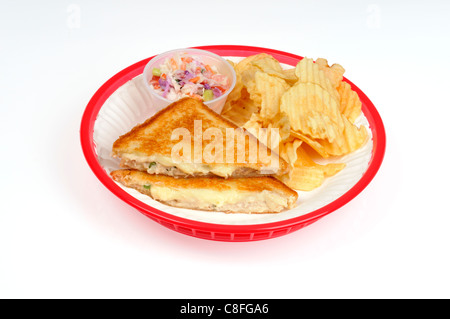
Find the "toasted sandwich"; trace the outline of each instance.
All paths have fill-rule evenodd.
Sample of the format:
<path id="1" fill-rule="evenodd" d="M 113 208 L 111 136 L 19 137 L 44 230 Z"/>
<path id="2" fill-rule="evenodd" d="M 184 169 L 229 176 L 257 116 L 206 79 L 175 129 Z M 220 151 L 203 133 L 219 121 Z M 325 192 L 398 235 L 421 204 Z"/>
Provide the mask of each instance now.
<path id="1" fill-rule="evenodd" d="M 299 195 L 274 177 L 265 176 L 261 177 L 235 178 L 224 179 L 219 177 L 206 177 L 176 178 L 165 175 L 150 174 L 136 170 L 123 169 L 111 172 L 112 179 L 127 187 L 132 188 L 156 200 L 168 205 L 181 208 L 232 213 L 277 213 L 294 206 Z"/>
<path id="2" fill-rule="evenodd" d="M 112 156 L 121 160 L 119 165 L 123 168 L 136 169 L 152 174 L 160 174 L 178 177 L 208 176 L 233 177 L 244 177 L 274 175 L 283 175 L 289 172 L 290 166 L 276 153 L 244 129 L 240 128 L 213 111 L 200 101 L 192 98 L 184 98 L 173 103 L 127 133 L 119 137 L 113 145 Z"/>

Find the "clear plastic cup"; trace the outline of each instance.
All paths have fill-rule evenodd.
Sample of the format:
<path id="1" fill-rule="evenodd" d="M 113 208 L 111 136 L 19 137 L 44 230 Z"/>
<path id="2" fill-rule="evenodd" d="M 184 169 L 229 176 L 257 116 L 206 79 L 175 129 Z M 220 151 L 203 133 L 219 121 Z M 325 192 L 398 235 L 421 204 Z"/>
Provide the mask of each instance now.
<path id="1" fill-rule="evenodd" d="M 219 97 L 203 103 L 220 115 L 228 96 L 235 86 L 236 80 L 236 76 L 233 66 L 224 59 L 218 55 L 208 51 L 197 49 L 190 49 L 186 48 L 184 49 L 178 49 L 169 51 L 158 55 L 151 59 L 144 68 L 143 75 L 144 84 L 150 92 L 150 96 L 152 100 L 154 109 L 157 112 L 163 109 L 175 101 L 167 99 L 160 95 L 155 91 L 150 83 L 152 76 L 152 71 L 154 67 L 160 68 L 159 67 L 166 59 L 178 54 L 186 53 L 191 56 L 196 56 L 205 64 L 213 65 L 217 67 L 218 73 L 227 76 L 231 81 L 231 85 L 225 93 Z"/>

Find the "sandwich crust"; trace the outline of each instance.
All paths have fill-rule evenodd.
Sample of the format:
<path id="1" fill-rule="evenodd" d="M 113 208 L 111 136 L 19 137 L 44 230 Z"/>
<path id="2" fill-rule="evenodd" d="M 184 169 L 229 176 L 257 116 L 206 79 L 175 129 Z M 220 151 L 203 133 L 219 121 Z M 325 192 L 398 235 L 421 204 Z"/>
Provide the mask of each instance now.
<path id="1" fill-rule="evenodd" d="M 177 179 L 170 176 L 158 174 L 149 174 L 141 171 L 126 169 L 122 169 L 111 172 L 111 175 L 115 181 L 122 182 L 129 184 L 131 182 L 141 184 L 152 184 L 175 188 L 203 189 L 205 188 L 216 191 L 236 190 L 246 192 L 259 192 L 265 190 L 275 191 L 286 196 L 299 196 L 296 192 L 274 177 L 268 176 L 264 176 L 240 178 L 234 178 L 224 179 L 216 176 L 204 177 L 197 177 Z"/>
<path id="2" fill-rule="evenodd" d="M 298 194 L 276 178 L 269 176 L 224 179 L 219 177 L 197 177 L 178 179 L 170 176 L 164 175 L 149 174 L 141 171 L 125 169 L 111 172 L 112 179 L 126 187 L 130 187 L 157 200 L 152 192 L 157 188 L 161 188 L 170 189 L 170 191 L 196 191 L 207 190 L 221 197 L 228 212 L 262 213 L 276 213 L 284 209 L 293 207 L 297 200 Z M 244 198 L 237 203 L 226 202 L 230 200 L 226 195 L 231 193 L 247 195 L 251 197 L 256 195 L 265 194 L 276 195 L 276 198 L 282 198 L 285 203 L 281 206 L 276 203 L 264 203 L 260 200 L 257 204 L 267 206 L 264 211 L 251 211 L 252 206 L 242 207 L 242 204 L 250 203 L 251 201 Z M 206 202 L 210 199 L 202 197 L 198 202 L 192 201 L 183 203 L 181 198 L 176 198 L 168 201 L 160 200 L 164 203 L 173 206 L 195 209 L 206 210 L 220 210 L 220 207 L 209 207 L 205 208 L 200 202 Z M 276 210 L 270 211 L 270 207 L 277 207 Z M 274 196 L 268 196 L 265 200 L 270 200 Z"/>
<path id="3" fill-rule="evenodd" d="M 201 120 L 202 138 L 200 137 L 202 151 L 203 150 L 219 137 L 215 136 L 210 139 L 205 138 L 205 131 L 210 128 L 218 129 L 222 134 L 222 156 L 214 153 L 214 162 L 205 159 L 205 153 L 201 158 L 201 164 L 206 164 L 210 166 L 221 165 L 231 165 L 237 168 L 243 167 L 258 171 L 268 168 L 277 156 L 278 170 L 275 175 L 282 175 L 289 172 L 289 165 L 276 153 L 261 143 L 252 135 L 216 113 L 201 102 L 192 98 L 183 98 L 173 103 L 143 123 L 134 127 L 131 131 L 119 137 L 113 144 L 112 155 L 119 158 L 126 154 L 131 154 L 142 157 L 149 157 L 153 155 L 158 155 L 171 158 L 174 146 L 180 143 L 181 137 L 172 139 L 172 135 L 175 129 L 186 129 L 190 135 L 190 146 L 194 147 L 194 135 L 199 132 L 194 131 L 195 121 Z M 233 128 L 235 134 L 233 148 L 234 161 L 230 164 L 229 150 L 226 142 L 227 128 Z M 242 135 L 246 135 L 245 149 L 238 148 L 238 142 L 242 140 Z M 257 149 L 257 159 L 251 157 L 251 150 Z M 194 164 L 194 151 L 191 151 L 191 160 Z M 261 153 L 267 155 L 261 157 Z"/>

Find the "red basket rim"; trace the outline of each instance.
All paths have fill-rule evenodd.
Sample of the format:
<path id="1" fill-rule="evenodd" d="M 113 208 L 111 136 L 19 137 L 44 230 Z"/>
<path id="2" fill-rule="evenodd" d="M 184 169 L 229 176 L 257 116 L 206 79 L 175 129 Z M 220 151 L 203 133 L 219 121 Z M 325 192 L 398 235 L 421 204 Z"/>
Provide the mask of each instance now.
<path id="1" fill-rule="evenodd" d="M 225 233 L 239 233 L 272 231 L 282 228 L 291 227 L 316 220 L 340 208 L 349 202 L 365 189 L 377 173 L 383 160 L 386 146 L 386 135 L 382 120 L 374 105 L 362 91 L 348 79 L 344 78 L 358 94 L 363 104 L 363 112 L 369 122 L 372 133 L 373 146 L 372 155 L 367 170 L 356 184 L 344 194 L 332 202 L 312 212 L 296 217 L 276 222 L 242 225 L 219 224 L 197 221 L 173 215 L 157 209 L 142 202 L 130 195 L 119 187 L 115 183 L 101 166 L 97 159 L 93 137 L 94 124 L 101 108 L 109 96 L 121 86 L 141 73 L 146 64 L 153 57 L 150 57 L 129 66 L 112 77 L 99 88 L 88 103 L 82 117 L 80 129 L 80 137 L 82 149 L 87 162 L 93 172 L 103 185 L 119 198 L 146 215 L 152 216 L 158 219 L 184 227 L 189 227 L 200 230 Z M 263 52 L 272 55 L 281 62 L 292 65 L 303 57 L 294 54 L 272 49 L 252 46 L 230 45 L 196 46 L 192 48 L 207 50 L 222 56 L 239 56 L 243 57 Z"/>

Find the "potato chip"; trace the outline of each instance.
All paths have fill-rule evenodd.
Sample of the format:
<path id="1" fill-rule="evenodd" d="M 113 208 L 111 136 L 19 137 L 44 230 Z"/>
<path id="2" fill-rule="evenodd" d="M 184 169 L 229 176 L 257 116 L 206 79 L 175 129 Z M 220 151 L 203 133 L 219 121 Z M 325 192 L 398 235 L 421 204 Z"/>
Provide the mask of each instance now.
<path id="1" fill-rule="evenodd" d="M 298 80 L 295 74 L 295 69 L 290 69 L 293 71 L 285 71 L 277 60 L 273 58 L 264 58 L 258 60 L 252 61 L 252 64 L 257 67 L 263 72 L 269 75 L 275 76 L 282 79 L 286 80 L 287 82 L 291 82 L 290 86 Z"/>
<path id="2" fill-rule="evenodd" d="M 253 55 L 245 58 L 236 64 L 235 69 L 236 73 L 240 74 L 242 83 L 245 88 L 249 94 L 251 100 L 253 100 L 256 105 L 261 105 L 261 97 L 259 93 L 256 88 L 255 73 L 261 70 L 252 64 L 252 62 L 262 59 L 273 59 L 273 57 L 264 53 L 260 53 L 262 54 Z"/>
<path id="3" fill-rule="evenodd" d="M 253 100 L 251 100 L 249 95 L 245 88 L 241 92 L 241 97 L 236 101 L 230 104 L 227 109 L 220 114 L 227 119 L 234 123 L 238 126 L 241 127 L 251 118 L 252 114 L 259 112 L 259 106 L 255 104 Z"/>
<path id="4" fill-rule="evenodd" d="M 337 88 L 342 81 L 345 70 L 342 66 L 338 64 L 334 64 L 330 67 L 327 60 L 322 58 L 318 58 L 315 62 L 328 78 L 333 86 L 333 87 Z"/>
<path id="5" fill-rule="evenodd" d="M 326 139 L 332 144 L 342 132 L 344 128 L 343 117 L 340 112 L 340 106 L 332 97 L 329 93 L 320 86 L 312 83 L 297 83 L 283 94 L 280 104 L 280 111 L 285 112 L 288 116 L 292 130 L 308 135 L 313 138 Z"/>
<path id="6" fill-rule="evenodd" d="M 258 113 L 254 113 L 246 123 L 242 127 L 249 131 L 259 139 L 263 143 L 276 152 L 278 152 L 281 143 L 286 143 L 290 137 L 290 127 L 288 119 L 285 113 L 281 113 L 277 114 L 273 119 L 267 120 L 261 117 Z M 265 133 L 261 134 L 259 129 L 265 129 Z M 271 145 L 267 145 L 267 143 L 271 143 Z M 272 135 L 276 133 L 276 136 Z M 262 139 L 259 137 L 262 136 Z"/>
<path id="7" fill-rule="evenodd" d="M 323 146 L 317 141 L 305 135 L 295 131 L 291 130 L 291 135 L 297 138 L 298 138 L 308 145 L 313 149 L 321 156 L 324 158 L 331 156 L 325 151 L 325 147 Z"/>
<path id="8" fill-rule="evenodd" d="M 281 142 L 283 142 L 289 139 L 291 135 L 290 130 L 290 124 L 289 119 L 286 113 L 282 112 L 281 112 L 271 119 L 267 126 L 269 128 L 275 128 L 279 129 L 279 133 Z"/>
<path id="9" fill-rule="evenodd" d="M 294 165 L 289 174 L 281 177 L 281 180 L 287 184 L 291 188 L 302 191 L 311 191 L 322 185 L 326 178 L 335 175 L 345 167 L 345 163 L 330 163 L 323 165 L 314 162 L 301 145 L 301 146 L 296 149 L 297 156 Z"/>
<path id="10" fill-rule="evenodd" d="M 290 87 L 284 80 L 267 74 L 262 72 L 258 71 L 255 76 L 256 89 L 261 97 L 261 106 L 260 113 L 261 117 L 266 119 L 270 119 L 276 116 L 280 111 L 280 98 Z"/>
<path id="11" fill-rule="evenodd" d="M 252 67 L 252 62 L 260 59 L 269 58 L 274 58 L 268 54 L 264 53 L 260 53 L 255 55 L 249 56 L 238 62 L 235 67 L 236 72 L 240 73 L 243 71 Z"/>
<path id="12" fill-rule="evenodd" d="M 262 142 L 276 152 L 291 165 L 291 172 L 278 178 L 291 188 L 302 191 L 310 191 L 322 185 L 326 178 L 333 176 L 342 170 L 347 165 L 343 163 L 323 163 L 318 157 L 322 159 L 349 154 L 362 146 L 369 136 L 367 129 L 363 126 L 359 128 L 353 124 L 355 120 L 361 113 L 361 102 L 357 93 L 351 90 L 351 85 L 343 81 L 344 69 L 340 64 L 334 64 L 330 67 L 326 59 L 318 58 L 315 63 L 312 59 L 305 58 L 300 61 L 295 68 L 284 69 L 278 61 L 270 55 L 264 53 L 247 57 L 234 65 L 236 71 L 237 83 L 227 100 L 222 115 L 236 124 L 247 129 Z"/>
<path id="13" fill-rule="evenodd" d="M 279 155 L 289 164 L 290 164 L 292 168 L 297 160 L 297 149 L 301 146 L 302 142 L 301 140 L 297 139 L 293 139 L 293 140 L 283 143 L 281 143 L 279 150 Z"/>
<path id="14" fill-rule="evenodd" d="M 236 73 L 236 81 L 235 86 L 228 96 L 225 104 L 222 110 L 222 113 L 225 113 L 229 111 L 234 103 L 241 98 L 243 88 L 244 88 L 242 81 L 242 79 L 240 73 Z"/>
<path id="15" fill-rule="evenodd" d="M 341 82 L 338 88 L 337 88 L 340 95 L 340 110 L 343 115 L 346 116 L 351 123 L 354 123 L 361 113 L 362 104 L 359 97 L 357 93 L 351 89 L 351 85 L 346 82 Z"/>
<path id="16" fill-rule="evenodd" d="M 232 61 L 228 59 L 225 60 L 234 68 L 235 67 L 235 63 Z"/>
<path id="17" fill-rule="evenodd" d="M 288 186 L 296 190 L 305 191 L 310 191 L 322 185 L 325 178 L 323 170 L 318 167 L 302 165 L 298 165 L 300 160 L 297 150 L 301 149 L 302 141 L 295 138 L 294 139 L 286 143 L 280 145 L 280 156 L 291 165 L 291 169 L 289 173 L 279 177 L 278 178 Z"/>
<path id="18" fill-rule="evenodd" d="M 251 117 L 242 127 L 244 128 L 258 139 L 262 143 L 268 147 L 273 151 L 277 153 L 279 152 L 280 146 L 284 142 L 280 134 L 281 130 L 277 128 L 276 130 L 271 129 L 274 127 L 264 127 L 264 120 L 255 112 Z"/>
<path id="19" fill-rule="evenodd" d="M 284 77 L 283 77 L 290 86 L 294 85 L 298 80 L 298 78 L 295 73 L 296 68 L 292 68 L 290 69 L 283 69 L 282 72 Z"/>
<path id="20" fill-rule="evenodd" d="M 269 56 L 264 57 L 256 59 L 252 61 L 251 62 L 252 65 L 256 66 L 261 70 L 266 73 L 268 73 L 271 71 L 277 72 L 278 73 L 282 73 L 282 69 L 281 65 L 278 60 L 269 55 Z"/>
<path id="21" fill-rule="evenodd" d="M 260 105 L 261 103 L 261 97 L 258 92 L 256 88 L 255 73 L 259 70 L 255 67 L 254 67 L 250 69 L 247 69 L 241 72 L 241 79 L 244 87 L 247 91 L 249 93 L 250 99 L 252 99 L 256 104 Z"/>
<path id="22" fill-rule="evenodd" d="M 301 191 L 311 191 L 322 185 L 325 179 L 325 175 L 321 169 L 316 167 L 310 167 L 294 166 L 291 170 L 290 175 L 286 174 L 278 178 L 285 184 L 293 189 Z"/>
<path id="23" fill-rule="evenodd" d="M 345 163 L 329 163 L 325 165 L 321 165 L 323 166 L 322 169 L 325 175 L 325 177 L 331 177 L 335 175 L 347 166 L 346 165 Z"/>
<path id="24" fill-rule="evenodd" d="M 344 163 L 335 163 L 319 164 L 314 161 L 309 155 L 307 151 L 302 147 L 297 148 L 297 158 L 298 158 L 294 165 L 296 166 L 311 167 L 316 167 L 321 169 L 326 177 L 330 177 L 333 176 L 343 169 L 347 165 Z"/>
<path id="25" fill-rule="evenodd" d="M 368 137 L 368 133 L 365 126 L 360 126 L 359 128 L 353 124 L 344 116 L 344 119 L 345 128 L 342 135 L 339 138 L 339 143 L 331 143 L 326 140 L 320 140 L 319 142 L 323 147 L 326 153 L 330 155 L 340 156 L 348 154 L 358 149 L 363 145 L 364 145 Z"/>
<path id="26" fill-rule="evenodd" d="M 295 73 L 298 78 L 298 82 L 303 83 L 310 83 L 317 84 L 325 90 L 339 103 L 339 95 L 336 89 L 332 84 L 332 83 L 323 70 L 321 70 L 320 66 L 311 59 L 305 57 L 298 63 L 295 69 Z"/>
<path id="27" fill-rule="evenodd" d="M 242 127 L 250 131 L 256 132 L 255 136 L 258 136 L 258 133 L 259 129 L 263 127 L 263 120 L 259 115 L 258 113 L 253 113 L 250 118 Z"/>

